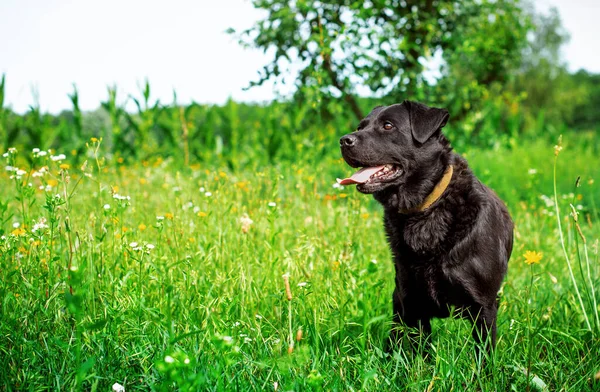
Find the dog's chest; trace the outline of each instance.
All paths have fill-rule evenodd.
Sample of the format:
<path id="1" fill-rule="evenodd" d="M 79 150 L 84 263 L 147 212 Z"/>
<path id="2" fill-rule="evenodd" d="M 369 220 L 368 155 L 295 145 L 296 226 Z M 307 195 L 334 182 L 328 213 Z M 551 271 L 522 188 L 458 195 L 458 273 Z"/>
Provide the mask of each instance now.
<path id="1" fill-rule="evenodd" d="M 385 226 L 391 248 L 393 252 L 403 286 L 410 287 L 411 291 L 415 291 L 427 296 L 438 306 L 452 301 L 447 297 L 451 284 L 444 271 L 445 262 L 448 251 L 448 236 L 452 229 L 452 217 L 444 213 L 435 213 L 416 219 L 410 217 L 400 216 L 395 219 L 391 217 L 386 217 Z"/>
<path id="2" fill-rule="evenodd" d="M 424 214 L 420 214 L 420 216 L 386 215 L 385 224 L 386 231 L 391 248 L 408 253 L 411 253 L 413 258 L 416 257 L 426 259 L 439 256 L 446 251 L 445 246 L 446 240 L 452 226 L 452 216 L 447 212 L 442 210 Z"/>

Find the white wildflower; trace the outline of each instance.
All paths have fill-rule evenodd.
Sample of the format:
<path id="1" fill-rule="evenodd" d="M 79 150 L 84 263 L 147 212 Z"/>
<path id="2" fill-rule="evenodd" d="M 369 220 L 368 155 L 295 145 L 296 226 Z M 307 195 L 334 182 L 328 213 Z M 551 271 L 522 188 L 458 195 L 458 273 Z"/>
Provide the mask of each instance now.
<path id="1" fill-rule="evenodd" d="M 540 197 L 544 203 L 547 208 L 549 208 L 554 206 L 554 200 L 551 198 L 545 195 L 541 195 Z"/>
<path id="2" fill-rule="evenodd" d="M 155 247 L 155 245 L 151 244 L 146 244 L 146 248 L 150 250 L 154 249 Z"/>
<path id="3" fill-rule="evenodd" d="M 276 207 L 277 204 L 274 202 L 269 202 L 268 205 L 270 207 Z"/>
<path id="4" fill-rule="evenodd" d="M 50 227 L 46 224 L 46 220 L 43 216 L 40 220 L 33 225 L 32 232 L 42 231 Z"/>
<path id="5" fill-rule="evenodd" d="M 56 162 L 61 161 L 66 159 L 66 156 L 64 154 L 60 154 L 56 156 L 52 156 L 51 154 L 51 160 Z"/>
<path id="6" fill-rule="evenodd" d="M 207 197 L 211 197 L 212 195 L 212 193 L 210 192 L 205 192 L 205 196 Z"/>
<path id="7" fill-rule="evenodd" d="M 48 168 L 47 166 L 43 166 L 43 167 L 38 170 L 39 171 L 35 171 L 32 173 L 32 177 L 41 177 L 45 174 L 48 173 Z"/>
<path id="8" fill-rule="evenodd" d="M 167 355 L 166 357 L 165 355 L 164 361 L 167 363 L 171 363 L 175 362 L 175 359 L 169 355 Z"/>
<path id="9" fill-rule="evenodd" d="M 340 184 L 336 182 L 337 183 L 335 183 L 331 186 L 336 189 L 342 189 L 344 188 L 343 185 Z"/>
<path id="10" fill-rule="evenodd" d="M 254 222 L 253 221 L 248 215 L 247 213 L 244 213 L 240 219 L 241 227 L 243 233 L 248 233 L 249 230 L 251 226 Z"/>
<path id="11" fill-rule="evenodd" d="M 125 392 L 125 390 L 124 386 L 118 383 L 114 383 L 112 386 L 112 390 L 115 392 Z"/>
<path id="12" fill-rule="evenodd" d="M 537 174 L 537 169 L 533 168 L 531 168 L 528 170 L 528 174 L 530 175 L 534 175 Z"/>
<path id="13" fill-rule="evenodd" d="M 124 201 L 127 201 L 131 200 L 130 196 L 127 196 L 116 194 L 117 193 L 113 194 L 113 199 Z"/>
<path id="14" fill-rule="evenodd" d="M 109 210 L 111 208 L 110 204 L 106 204 L 102 207 L 106 210 Z"/>

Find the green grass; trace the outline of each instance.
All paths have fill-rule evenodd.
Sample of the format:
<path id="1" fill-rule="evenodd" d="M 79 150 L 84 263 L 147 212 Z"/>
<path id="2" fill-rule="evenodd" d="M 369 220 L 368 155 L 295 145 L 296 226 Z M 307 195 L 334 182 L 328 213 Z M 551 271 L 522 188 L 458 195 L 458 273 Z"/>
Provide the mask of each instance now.
<path id="1" fill-rule="evenodd" d="M 558 197 L 566 248 L 584 305 L 582 310 L 563 255 L 553 205 L 553 146 L 542 142 L 493 151 L 470 150 L 466 154 L 475 172 L 506 201 L 516 223 L 515 245 L 500 303 L 497 350 L 488 361 L 492 372 L 481 371 L 475 360 L 470 324 L 462 320 L 436 320 L 429 358 L 401 350 L 390 356 L 382 351 L 390 328 L 393 267 L 381 223 L 382 213 L 374 201 L 351 188 L 335 189 L 335 178 L 347 175 L 350 169 L 337 158 L 325 157 L 317 166 L 283 161 L 275 167 L 243 167 L 233 172 L 225 167 L 179 168 L 169 160 L 154 160 L 126 166 L 105 159 L 92 141 L 86 168 L 62 166 L 46 157 L 33 159 L 33 170 L 49 164 L 49 174 L 33 178 L 24 153 L 8 154 L 8 164 L 27 171 L 20 180 L 8 178 L 17 173 L 3 170 L 0 176 L 0 300 L 0 390 L 108 390 L 116 381 L 130 390 L 395 390 L 515 390 L 586 391 L 600 388 L 594 376 L 600 369 L 600 326 L 595 322 L 591 287 L 598 294 L 600 268 L 597 255 L 599 186 L 597 152 L 585 144 L 566 141 L 558 160 Z M 591 283 L 588 278 L 583 244 L 569 215 L 571 202 L 580 206 L 579 223 L 587 241 Z M 543 253 L 540 264 L 525 265 L 523 254 L 529 250 Z M 283 276 L 289 273 L 293 299 L 287 301 Z M 32 230 L 43 216 L 48 228 Z M 244 213 L 253 221 L 244 233 Z M 131 200 L 119 200 L 113 195 L 129 196 Z M 580 187 L 575 188 L 576 176 L 581 176 Z"/>

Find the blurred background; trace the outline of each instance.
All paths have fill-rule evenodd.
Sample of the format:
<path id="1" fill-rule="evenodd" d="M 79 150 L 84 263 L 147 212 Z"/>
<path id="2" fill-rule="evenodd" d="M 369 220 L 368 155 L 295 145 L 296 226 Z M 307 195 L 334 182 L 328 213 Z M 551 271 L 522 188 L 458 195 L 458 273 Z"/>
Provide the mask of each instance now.
<path id="1" fill-rule="evenodd" d="M 559 134 L 576 134 L 596 149 L 595 135 L 600 123 L 600 58 L 595 40 L 600 30 L 594 18 L 600 11 L 600 3 L 592 0 L 413 1 L 409 0 L 337 1 L 224 0 L 217 2 L 174 1 L 167 3 L 151 1 L 30 1 L 6 0 L 0 4 L 0 34 L 3 38 L 0 60 L 0 150 L 10 147 L 54 149 L 72 153 L 74 159 L 84 159 L 85 144 L 91 137 L 102 138 L 107 156 L 133 160 L 165 155 L 182 164 L 213 162 L 236 168 L 245 165 L 263 165 L 304 156 L 309 162 L 337 154 L 337 137 L 349 131 L 375 106 L 410 99 L 450 109 L 451 119 L 446 131 L 457 149 L 509 147 L 534 139 L 555 140 Z"/>

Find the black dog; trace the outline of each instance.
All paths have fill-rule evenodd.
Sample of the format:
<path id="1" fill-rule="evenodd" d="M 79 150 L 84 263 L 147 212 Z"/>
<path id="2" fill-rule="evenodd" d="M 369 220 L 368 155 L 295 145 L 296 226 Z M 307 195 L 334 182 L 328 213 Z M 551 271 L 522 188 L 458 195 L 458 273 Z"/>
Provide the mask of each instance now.
<path id="1" fill-rule="evenodd" d="M 396 286 L 393 296 L 394 321 L 418 328 L 427 336 L 431 333 L 430 319 L 448 317 L 452 306 L 461 314 L 470 317 L 475 324 L 472 335 L 479 344 L 491 337 L 491 348 L 496 344 L 497 295 L 506 272 L 513 245 L 513 223 L 503 202 L 475 177 L 464 158 L 453 152 L 448 141 L 441 131 L 449 116 L 447 110 L 428 107 L 419 103 L 407 101 L 387 107 L 377 107 L 360 122 L 356 131 L 342 137 L 340 141 L 343 158 L 351 167 L 364 167 L 350 178 L 342 180 L 342 184 L 357 184 L 359 192 L 371 194 L 384 206 L 384 223 L 388 241 L 394 257 L 396 274 Z M 392 344 L 399 341 L 399 332 L 394 328 L 390 337 Z"/>

